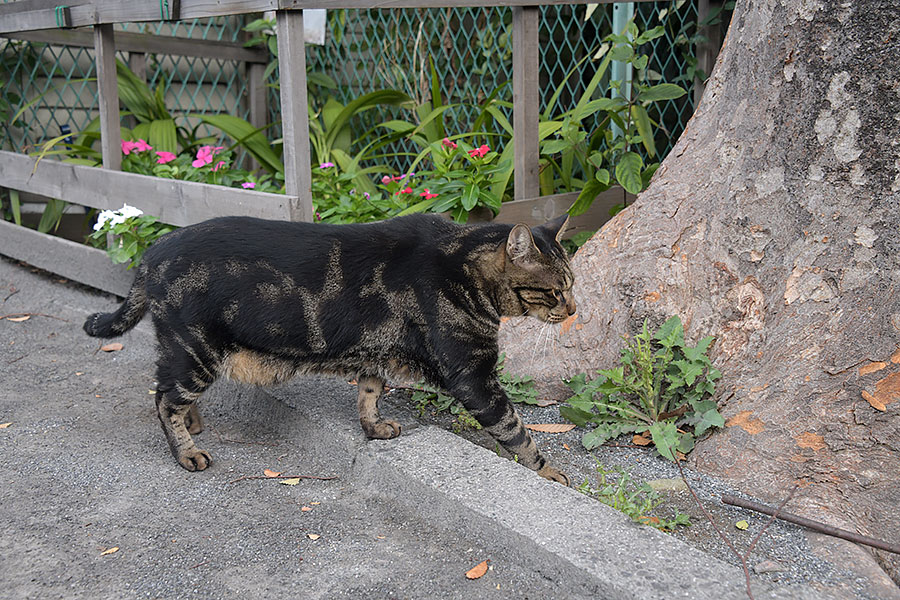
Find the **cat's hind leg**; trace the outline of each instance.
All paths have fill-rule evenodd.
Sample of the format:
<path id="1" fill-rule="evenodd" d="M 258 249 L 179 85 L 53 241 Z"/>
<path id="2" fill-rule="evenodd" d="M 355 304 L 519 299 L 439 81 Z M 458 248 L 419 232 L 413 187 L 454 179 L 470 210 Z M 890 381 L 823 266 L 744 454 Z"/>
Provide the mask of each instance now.
<path id="1" fill-rule="evenodd" d="M 381 419 L 378 409 L 378 402 L 382 396 L 385 380 L 374 376 L 358 376 L 358 407 L 360 423 L 367 436 L 374 439 L 390 439 L 400 435 L 401 425 L 395 421 Z"/>
<path id="2" fill-rule="evenodd" d="M 157 328 L 160 345 L 160 356 L 158 361 L 156 403 L 159 420 L 173 456 L 182 467 L 190 471 L 204 471 L 212 462 L 209 453 L 196 447 L 191 435 L 202 430 L 202 424 L 196 403 L 200 396 L 216 379 L 218 359 L 202 336 L 183 336 L 164 326 L 158 324 Z"/>
<path id="3" fill-rule="evenodd" d="M 156 401 L 158 416 L 171 451 L 177 462 L 184 468 L 190 471 L 198 471 L 206 469 L 212 462 L 209 453 L 196 447 L 185 423 L 185 418 L 194 404 L 196 397 L 193 393 L 186 394 L 183 390 L 174 389 L 164 390 L 158 389 L 156 393 Z"/>

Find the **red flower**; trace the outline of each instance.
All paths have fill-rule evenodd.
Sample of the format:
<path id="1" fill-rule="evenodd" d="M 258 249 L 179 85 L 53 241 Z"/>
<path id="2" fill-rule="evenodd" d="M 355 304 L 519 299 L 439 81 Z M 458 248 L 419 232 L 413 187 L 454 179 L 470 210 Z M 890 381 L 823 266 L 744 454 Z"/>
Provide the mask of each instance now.
<path id="1" fill-rule="evenodd" d="M 407 186 L 405 189 L 399 190 L 396 194 L 396 195 L 403 194 L 409 194 L 413 193 L 413 191 L 411 187 Z"/>
<path id="2" fill-rule="evenodd" d="M 448 149 L 455 149 L 457 148 L 457 144 L 450 140 L 449 138 L 445 137 L 442 141 L 442 146 L 443 146 Z"/>
<path id="3" fill-rule="evenodd" d="M 476 158 L 480 158 L 486 155 L 490 150 L 490 149 L 487 145 L 483 145 L 478 148 L 469 151 L 468 153 L 471 157 Z"/>
<path id="4" fill-rule="evenodd" d="M 422 194 L 421 192 L 419 195 L 427 200 L 434 198 L 438 196 L 439 195 L 435 193 L 431 193 L 427 187 Z"/>

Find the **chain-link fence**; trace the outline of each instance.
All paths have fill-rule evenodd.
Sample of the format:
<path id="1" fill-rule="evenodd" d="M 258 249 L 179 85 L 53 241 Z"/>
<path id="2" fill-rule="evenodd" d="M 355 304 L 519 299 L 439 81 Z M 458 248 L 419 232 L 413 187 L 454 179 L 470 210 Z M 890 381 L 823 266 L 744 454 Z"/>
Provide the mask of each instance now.
<path id="1" fill-rule="evenodd" d="M 381 88 L 399 89 L 420 102 L 431 99 L 431 60 L 440 78 L 444 103 L 461 103 L 451 114 L 461 133 L 471 126 L 476 105 L 495 92 L 498 99 L 511 100 L 512 42 L 510 7 L 461 9 L 329 10 L 326 45 L 307 47 L 308 69 L 330 75 L 339 85 L 328 92 L 344 103 L 364 93 Z M 0 39 L 0 115 L 3 125 L 0 147 L 24 152 L 66 131 L 80 132 L 97 116 L 98 106 L 92 48 Z M 541 110 L 560 86 L 559 111 L 570 109 L 581 96 L 598 63 L 585 58 L 598 50 L 603 38 L 613 30 L 615 5 L 601 5 L 592 11 L 585 5 L 541 6 L 540 42 Z M 238 61 L 158 54 L 149 54 L 135 68 L 153 90 L 161 84 L 170 111 L 177 116 L 193 112 L 226 113 L 248 118 L 248 85 L 244 64 Z M 659 121 L 662 126 L 656 145 L 662 154 L 667 153 L 695 109 L 690 68 L 696 61 L 695 45 L 689 40 L 698 28 L 697 0 L 634 3 L 634 21 L 642 31 L 661 24 L 667 32 L 644 49 L 651 57 L 646 73 L 659 81 L 677 82 L 690 91 L 685 97 L 660 103 Z M 231 42 L 248 38 L 241 28 L 253 15 L 194 21 L 119 25 L 116 30 Z M 273 91 L 268 95 L 270 120 L 278 121 L 278 95 Z M 374 121 L 360 126 L 365 129 L 391 113 L 371 114 Z M 134 58 L 120 51 L 121 61 L 135 65 Z"/>

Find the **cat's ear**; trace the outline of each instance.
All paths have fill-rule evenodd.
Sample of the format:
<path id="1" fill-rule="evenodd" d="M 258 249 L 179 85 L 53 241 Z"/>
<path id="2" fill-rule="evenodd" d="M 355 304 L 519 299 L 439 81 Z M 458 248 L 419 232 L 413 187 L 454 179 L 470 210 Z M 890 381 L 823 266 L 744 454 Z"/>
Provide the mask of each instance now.
<path id="1" fill-rule="evenodd" d="M 560 241 L 567 228 L 569 221 L 569 214 L 565 214 L 557 218 L 544 224 L 539 226 L 539 228 L 545 231 L 558 242 Z"/>
<path id="2" fill-rule="evenodd" d="M 507 241 L 507 255 L 514 264 L 520 264 L 524 262 L 529 262 L 533 257 L 537 256 L 540 252 L 534 242 L 531 231 L 527 225 L 521 224 L 517 224 L 512 229 L 509 234 Z"/>

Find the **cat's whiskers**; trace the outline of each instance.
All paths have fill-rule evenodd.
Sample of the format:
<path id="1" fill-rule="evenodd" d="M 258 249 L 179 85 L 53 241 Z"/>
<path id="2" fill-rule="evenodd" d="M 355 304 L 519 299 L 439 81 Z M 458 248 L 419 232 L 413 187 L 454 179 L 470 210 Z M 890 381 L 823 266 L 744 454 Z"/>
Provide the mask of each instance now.
<path id="1" fill-rule="evenodd" d="M 534 346 L 530 363 L 533 365 L 535 364 L 538 348 L 545 344 L 541 341 L 545 338 L 545 332 L 547 335 L 546 339 L 549 339 L 549 334 L 550 322 L 543 322 L 538 334 L 538 342 Z M 543 357 L 544 356 L 544 352 L 542 351 L 540 356 Z"/>

